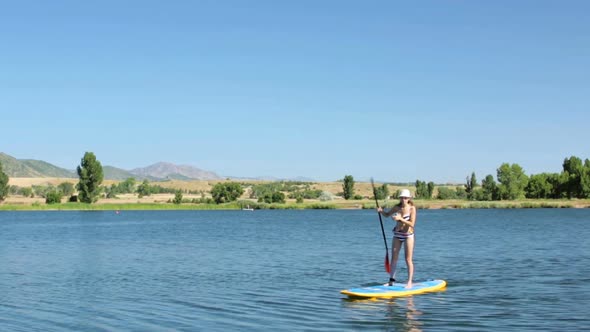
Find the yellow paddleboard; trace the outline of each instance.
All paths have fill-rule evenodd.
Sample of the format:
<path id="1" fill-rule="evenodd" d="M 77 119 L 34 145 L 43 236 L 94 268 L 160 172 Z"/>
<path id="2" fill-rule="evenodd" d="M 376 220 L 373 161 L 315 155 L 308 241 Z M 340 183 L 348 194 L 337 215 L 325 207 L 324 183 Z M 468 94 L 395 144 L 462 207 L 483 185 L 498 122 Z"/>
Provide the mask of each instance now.
<path id="1" fill-rule="evenodd" d="M 392 298 L 437 291 L 446 288 L 446 281 L 442 280 L 430 280 L 428 281 L 413 283 L 411 288 L 405 288 L 407 284 L 401 283 L 395 283 L 391 286 L 385 285 L 370 286 L 370 287 L 353 288 L 341 291 L 341 293 L 353 298 Z"/>

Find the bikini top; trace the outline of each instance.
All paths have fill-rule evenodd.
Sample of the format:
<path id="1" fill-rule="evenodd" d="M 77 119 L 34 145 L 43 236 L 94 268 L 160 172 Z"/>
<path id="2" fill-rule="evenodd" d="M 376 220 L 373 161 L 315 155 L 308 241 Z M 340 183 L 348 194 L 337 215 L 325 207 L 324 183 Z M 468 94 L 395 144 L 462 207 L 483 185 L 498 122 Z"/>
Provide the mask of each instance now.
<path id="1" fill-rule="evenodd" d="M 402 218 L 407 221 L 409 221 L 411 218 L 411 214 L 406 214 L 408 215 L 403 215 Z M 401 232 L 400 233 L 397 229 L 397 225 L 393 230 L 394 232 L 402 234 Z M 403 233 L 403 234 L 411 234 L 414 232 L 409 232 L 407 233 Z"/>

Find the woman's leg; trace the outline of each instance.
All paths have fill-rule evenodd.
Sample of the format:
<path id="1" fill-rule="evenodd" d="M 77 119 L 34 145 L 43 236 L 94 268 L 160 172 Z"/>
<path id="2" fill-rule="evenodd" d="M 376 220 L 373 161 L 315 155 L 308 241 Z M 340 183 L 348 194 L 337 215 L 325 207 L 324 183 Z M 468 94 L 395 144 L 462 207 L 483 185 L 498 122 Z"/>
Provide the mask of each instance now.
<path id="1" fill-rule="evenodd" d="M 408 280 L 406 288 L 411 288 L 412 286 L 413 277 L 414 271 L 413 260 L 414 240 L 414 236 L 410 236 L 412 237 L 408 237 L 405 241 L 405 258 L 408 270 Z"/>
<path id="2" fill-rule="evenodd" d="M 390 285 L 392 279 L 395 279 L 397 260 L 398 262 L 399 253 L 401 249 L 401 246 L 402 242 L 398 239 L 394 237 L 393 239 L 393 243 L 391 251 L 392 251 L 391 260 Z"/>

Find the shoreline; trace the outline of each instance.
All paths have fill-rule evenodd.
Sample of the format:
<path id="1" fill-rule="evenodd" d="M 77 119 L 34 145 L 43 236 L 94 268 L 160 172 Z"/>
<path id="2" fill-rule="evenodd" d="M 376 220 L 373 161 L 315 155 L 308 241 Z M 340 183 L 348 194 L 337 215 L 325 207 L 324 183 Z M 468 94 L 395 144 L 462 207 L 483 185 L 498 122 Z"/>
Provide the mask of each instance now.
<path id="1" fill-rule="evenodd" d="M 127 200 L 123 202 L 100 202 L 91 204 L 81 203 L 70 203 L 48 204 L 37 200 L 33 202 L 6 202 L 0 203 L 0 211 L 114 211 L 137 210 L 241 210 L 247 205 L 256 210 L 269 210 L 273 209 L 292 210 L 326 209 L 347 210 L 374 209 L 376 204 L 371 200 L 337 200 L 324 202 L 318 201 L 309 201 L 302 203 L 288 202 L 284 204 L 268 204 L 245 200 L 222 204 L 201 204 L 189 203 L 175 204 L 164 201 L 139 201 L 131 202 Z M 512 201 L 478 201 L 456 200 L 416 200 L 415 203 L 418 209 L 438 210 L 443 209 L 515 209 L 538 208 L 590 208 L 590 199 L 577 199 L 569 200 L 565 199 L 555 200 L 546 199 L 542 200 L 525 199 Z M 394 205 L 398 201 L 391 200 L 381 205 L 388 207 Z"/>
<path id="2" fill-rule="evenodd" d="M 76 203 L 66 203 L 66 198 L 62 198 L 62 203 L 58 204 L 47 205 L 43 197 L 25 197 L 18 195 L 9 195 L 0 205 L 0 211 L 88 210 L 240 210 L 248 205 L 255 209 L 344 209 L 348 210 L 369 209 L 375 209 L 375 202 L 372 198 L 373 192 L 371 183 L 361 182 L 355 182 L 355 194 L 365 198 L 357 200 L 344 200 L 339 194 L 342 190 L 342 182 L 316 182 L 310 183 L 310 189 L 323 191 L 331 193 L 335 199 L 328 201 L 321 201 L 317 199 L 305 199 L 303 203 L 298 203 L 293 199 L 287 199 L 285 204 L 273 204 L 259 203 L 254 199 L 249 198 L 252 185 L 268 182 L 267 181 L 247 182 L 244 194 L 236 202 L 221 204 L 200 204 L 188 202 L 192 200 L 196 201 L 204 197 L 210 198 L 209 192 L 214 184 L 222 181 L 211 181 L 199 180 L 189 181 L 171 180 L 163 182 L 154 182 L 150 184 L 184 191 L 183 199 L 187 201 L 179 205 L 171 203 L 174 198 L 174 194 L 154 194 L 140 198 L 135 194 L 120 194 L 115 198 L 100 198 L 97 203 L 92 204 Z M 417 199 L 413 201 L 419 209 L 447 209 L 534 208 L 590 208 L 590 199 L 524 199 L 508 201 L 473 201 L 457 199 L 444 200 L 432 199 Z M 56 186 L 64 181 L 74 184 L 79 180 L 70 178 L 9 178 L 9 184 L 24 187 L 29 187 L 34 185 L 49 186 Z M 397 198 L 379 201 L 380 206 L 390 207 L 398 203 Z M 388 185 L 389 192 L 392 193 L 407 186 Z M 105 180 L 103 185 L 107 186 L 121 182 L 113 180 Z M 410 190 L 415 190 L 410 186 Z"/>

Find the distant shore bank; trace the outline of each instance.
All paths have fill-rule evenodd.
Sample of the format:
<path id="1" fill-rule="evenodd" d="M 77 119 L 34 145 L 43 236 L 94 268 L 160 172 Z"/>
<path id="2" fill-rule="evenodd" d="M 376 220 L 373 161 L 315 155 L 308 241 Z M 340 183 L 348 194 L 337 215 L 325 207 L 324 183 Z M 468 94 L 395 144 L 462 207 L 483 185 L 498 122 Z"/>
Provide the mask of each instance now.
<path id="1" fill-rule="evenodd" d="M 201 204 L 193 203 L 204 197 L 211 197 L 210 192 L 214 184 L 220 181 L 188 181 L 173 180 L 162 182 L 153 182 L 159 186 L 183 190 L 183 204 L 173 204 L 174 194 L 166 193 L 149 195 L 140 198 L 137 194 L 119 194 L 113 198 L 100 198 L 97 203 L 92 204 L 74 203 L 66 203 L 66 198 L 61 199 L 63 203 L 47 205 L 44 197 L 25 197 L 17 195 L 9 195 L 6 200 L 0 203 L 0 210 L 110 210 L 240 210 L 248 206 L 255 209 L 375 209 L 375 201 L 371 198 L 373 194 L 371 183 L 361 182 L 355 183 L 355 194 L 364 198 L 359 200 L 346 200 L 342 198 L 342 182 L 315 182 L 309 184 L 311 189 L 331 193 L 332 200 L 324 201 L 317 199 L 305 199 L 303 203 L 298 203 L 293 199 L 287 199 L 285 204 L 274 204 L 258 203 L 256 199 L 249 198 L 253 185 L 267 183 L 269 181 L 248 182 L 249 186 L 237 202 L 222 204 Z M 509 201 L 476 201 L 457 199 L 442 200 L 436 199 L 416 199 L 415 203 L 419 209 L 478 209 L 501 208 L 590 208 L 590 199 L 525 199 Z M 24 187 L 29 187 L 34 185 L 49 186 L 56 186 L 63 182 L 77 183 L 78 179 L 52 178 L 9 178 L 9 184 Z M 390 194 L 402 188 L 408 188 L 415 193 L 415 188 L 410 186 L 388 185 Z M 397 199 L 379 200 L 380 205 L 390 207 L 398 203 Z M 102 185 L 109 186 L 119 183 L 119 181 L 106 180 Z M 449 185 L 450 189 L 460 185 Z"/>
<path id="2" fill-rule="evenodd" d="M 0 204 L 0 211 L 28 211 L 75 210 L 119 211 L 126 210 L 242 210 L 247 206 L 255 210 L 278 209 L 290 209 L 294 210 L 313 209 L 374 209 L 375 203 L 371 200 L 339 200 L 323 202 L 319 201 L 307 201 L 303 203 L 289 202 L 282 204 L 268 204 L 242 200 L 237 202 L 222 204 L 200 204 L 190 203 L 174 204 L 166 201 L 156 202 L 139 201 L 135 202 L 112 202 L 114 201 L 104 202 L 100 201 L 94 204 L 74 203 L 46 204 L 40 201 L 28 202 L 4 202 Z M 416 200 L 415 204 L 420 209 L 494 209 L 533 208 L 590 208 L 590 199 L 584 200 L 527 200 L 505 201 L 478 201 L 456 200 Z M 391 206 L 397 203 L 394 199 L 381 203 L 385 206 Z"/>

